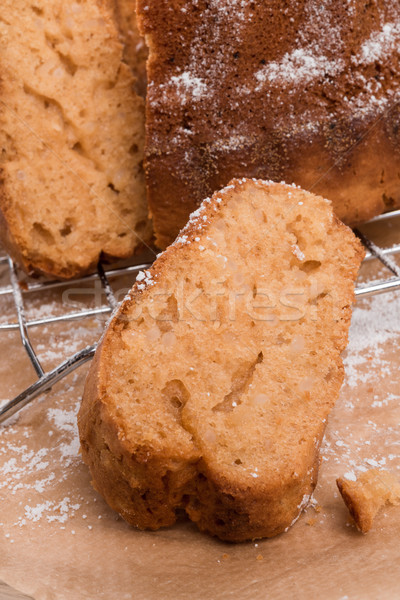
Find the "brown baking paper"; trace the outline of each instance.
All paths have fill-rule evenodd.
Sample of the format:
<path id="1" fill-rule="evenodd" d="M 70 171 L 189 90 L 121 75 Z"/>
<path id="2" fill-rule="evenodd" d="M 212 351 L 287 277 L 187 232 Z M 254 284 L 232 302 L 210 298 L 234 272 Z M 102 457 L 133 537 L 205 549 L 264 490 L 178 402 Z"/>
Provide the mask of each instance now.
<path id="1" fill-rule="evenodd" d="M 312 502 L 289 532 L 270 540 L 238 544 L 226 544 L 198 532 L 193 524 L 183 521 L 170 528 L 156 532 L 139 532 L 126 525 L 91 488 L 88 470 L 81 462 L 76 425 L 76 416 L 88 366 L 81 368 L 33 403 L 0 431 L 0 577 L 6 584 L 36 600 L 115 599 L 119 600 L 188 599 L 322 598 L 327 599 L 398 598 L 400 583 L 400 508 L 388 508 L 378 516 L 371 531 L 365 536 L 356 531 L 336 487 L 335 479 L 346 474 L 349 478 L 365 469 L 378 466 L 400 475 L 400 386 L 399 381 L 400 293 L 391 293 L 358 303 L 354 310 L 349 346 L 345 359 L 347 377 L 338 402 L 330 417 L 323 447 L 319 482 Z M 90 320 L 32 329 L 35 346 L 47 370 L 100 335 L 104 320 Z M 11 397 L 34 380 L 33 370 L 20 347 L 17 332 L 0 334 L 0 374 L 3 399 Z M 40 295 L 30 300 L 33 314 L 41 315 L 65 310 L 65 295 L 54 292 L 44 301 Z M 10 318 L 13 309 L 11 301 L 3 299 L 0 322 Z M 389 274 L 381 269 L 364 267 L 364 277 Z M 11 590 L 0 586 L 0 598 L 11 598 Z"/>

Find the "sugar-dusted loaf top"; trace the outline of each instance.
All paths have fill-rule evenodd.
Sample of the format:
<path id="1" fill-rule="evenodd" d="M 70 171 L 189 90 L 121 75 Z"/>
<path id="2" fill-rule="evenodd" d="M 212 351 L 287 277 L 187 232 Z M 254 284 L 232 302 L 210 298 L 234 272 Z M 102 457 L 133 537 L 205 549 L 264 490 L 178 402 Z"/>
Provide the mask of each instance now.
<path id="1" fill-rule="evenodd" d="M 400 115 L 398 104 L 400 97 L 400 5 L 398 0 L 352 0 L 341 2 L 334 0 L 265 1 L 217 0 L 138 0 L 139 23 L 149 45 L 147 112 L 146 163 L 149 204 L 154 218 L 156 236 L 161 248 L 171 242 L 201 200 L 227 184 L 232 177 L 252 177 L 291 182 L 332 200 L 336 214 L 347 223 L 356 224 L 400 203 L 398 176 L 400 157 L 399 135 Z"/>
<path id="2" fill-rule="evenodd" d="M 257 115 L 265 125 L 276 119 L 281 128 L 293 122 L 299 132 L 317 132 L 321 119 L 347 117 L 350 113 L 355 120 L 378 114 L 400 95 L 400 67 L 398 50 L 400 42 L 400 6 L 397 0 L 380 0 L 366 4 L 364 0 L 335 1 L 329 0 L 303 0 L 284 4 L 279 0 L 269 2 L 233 0 L 179 0 L 173 4 L 162 0 L 138 0 L 142 29 L 147 33 L 150 47 L 159 41 L 151 37 L 156 31 L 166 46 L 165 56 L 157 55 L 158 65 L 151 64 L 157 82 L 149 87 L 149 104 L 162 113 L 169 123 L 175 124 L 175 115 L 185 109 L 206 115 L 209 107 L 216 104 L 219 108 L 207 116 L 221 134 L 238 109 L 245 126 L 253 121 L 254 105 L 268 103 L 268 111 Z M 241 127 L 238 121 L 236 129 L 225 132 L 224 141 L 233 149 L 241 144 Z M 175 133 L 183 137 L 201 132 L 201 125 L 196 122 Z"/>
<path id="3" fill-rule="evenodd" d="M 315 484 L 318 465 L 318 449 L 329 412 L 339 392 L 343 374 L 340 352 L 346 347 L 353 295 L 353 284 L 362 255 L 361 246 L 352 233 L 333 216 L 330 202 L 291 186 L 246 179 L 233 181 L 228 187 L 203 202 L 175 242 L 157 260 L 151 269 L 141 272 L 132 291 L 112 321 L 99 349 L 87 384 L 79 418 L 83 457 L 91 468 L 95 486 L 128 521 L 137 526 L 155 528 L 173 523 L 176 509 L 183 507 L 199 527 L 226 539 L 235 540 L 274 535 L 289 526 L 305 504 Z"/>

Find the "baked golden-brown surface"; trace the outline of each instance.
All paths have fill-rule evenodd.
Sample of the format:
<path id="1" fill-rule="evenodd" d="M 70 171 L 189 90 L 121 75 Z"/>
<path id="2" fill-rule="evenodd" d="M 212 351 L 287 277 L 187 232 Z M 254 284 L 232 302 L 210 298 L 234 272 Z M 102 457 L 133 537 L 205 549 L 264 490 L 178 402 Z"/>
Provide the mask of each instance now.
<path id="1" fill-rule="evenodd" d="M 133 91 L 134 78 L 130 68 L 123 60 L 123 48 L 110 3 L 93 0 L 83 3 L 65 3 L 60 0 L 27 2 L 6 0 L 1 6 L 0 35 L 0 67 L 1 77 L 0 108 L 1 176 L 0 197 L 2 240 L 27 271 L 39 271 L 55 277 L 70 278 L 93 267 L 101 256 L 126 257 L 150 238 L 142 164 L 144 136 L 143 100 Z"/>
<path id="2" fill-rule="evenodd" d="M 337 485 L 345 503 L 356 524 L 357 528 L 363 533 L 367 532 L 371 529 L 374 519 L 379 511 L 386 505 L 396 505 L 400 504 L 400 484 L 398 478 L 388 471 L 381 469 L 369 469 L 359 475 L 358 479 L 351 480 L 344 478 L 337 478 Z"/>
<path id="3" fill-rule="evenodd" d="M 177 510 L 183 508 L 200 529 L 231 541 L 274 536 L 289 527 L 307 504 L 317 481 L 320 445 L 328 415 L 338 395 L 344 375 L 340 354 L 346 346 L 353 296 L 353 284 L 364 252 L 352 232 L 333 216 L 330 202 L 291 186 L 244 179 L 237 180 L 205 202 L 173 245 L 157 259 L 152 268 L 140 274 L 132 291 L 110 324 L 92 365 L 78 419 L 83 459 L 89 465 L 95 487 L 115 510 L 136 527 L 155 529 L 175 523 Z"/>
<path id="4" fill-rule="evenodd" d="M 138 22 L 150 48 L 148 70 L 146 166 L 148 193 L 158 243 L 162 248 L 171 242 L 201 200 L 224 185 L 233 177 L 255 177 L 296 184 L 332 200 L 336 214 L 349 225 L 362 221 L 400 203 L 399 107 L 400 91 L 399 45 L 400 41 L 400 6 L 397 0 L 322 2 L 316 0 L 256 2 L 189 0 L 138 0 Z"/>

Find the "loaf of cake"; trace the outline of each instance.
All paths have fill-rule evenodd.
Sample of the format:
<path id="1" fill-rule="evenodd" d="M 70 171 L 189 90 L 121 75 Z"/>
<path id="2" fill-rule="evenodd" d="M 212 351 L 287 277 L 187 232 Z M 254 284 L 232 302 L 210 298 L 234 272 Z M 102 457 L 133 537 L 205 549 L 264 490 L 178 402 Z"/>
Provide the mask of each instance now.
<path id="1" fill-rule="evenodd" d="M 400 3 L 396 0 L 351 0 L 343 2 L 327 0 L 270 1 L 208 0 L 138 0 L 139 25 L 150 48 L 148 68 L 146 167 L 149 202 L 159 247 L 164 247 L 171 242 L 201 200 L 236 176 L 257 177 L 296 183 L 331 200 L 338 217 L 349 224 L 358 223 L 400 203 L 400 107 Z"/>
<path id="2" fill-rule="evenodd" d="M 36 271 L 58 278 L 70 278 L 91 269 L 101 257 L 127 257 L 150 240 L 151 232 L 148 220 L 142 164 L 144 139 L 144 102 L 134 91 L 135 80 L 131 68 L 123 61 L 123 46 L 114 16 L 114 7 L 111 3 L 94 0 L 79 2 L 56 0 L 33 0 L 29 3 L 18 0 L 3 0 L 0 10 L 0 139 L 1 147 L 0 212 L 1 238 L 9 251 L 28 272 Z"/>
<path id="3" fill-rule="evenodd" d="M 344 375 L 340 354 L 346 346 L 353 298 L 353 284 L 364 252 L 354 234 L 334 216 L 329 201 L 286 184 L 240 179 L 203 202 L 172 246 L 162 253 L 150 269 L 139 273 L 136 283 L 108 327 L 91 366 L 78 419 L 83 460 L 90 466 L 94 486 L 112 507 L 135 527 L 157 529 L 175 523 L 177 511 L 183 509 L 201 530 L 230 541 L 274 536 L 290 527 L 307 504 L 318 479 L 319 449 L 329 413 L 338 395 Z"/>

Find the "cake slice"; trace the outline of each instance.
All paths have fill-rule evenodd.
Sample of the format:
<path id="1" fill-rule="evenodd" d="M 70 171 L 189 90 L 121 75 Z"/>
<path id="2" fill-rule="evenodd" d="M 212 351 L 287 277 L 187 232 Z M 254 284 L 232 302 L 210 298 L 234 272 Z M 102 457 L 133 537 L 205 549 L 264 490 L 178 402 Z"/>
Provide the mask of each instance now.
<path id="1" fill-rule="evenodd" d="M 329 201 L 288 185 L 241 178 L 203 202 L 175 242 L 156 261 L 151 269 L 139 273 L 135 286 L 110 323 L 90 370 L 78 419 L 83 459 L 90 467 L 94 486 L 114 509 L 135 527 L 155 529 L 175 523 L 177 509 L 183 509 L 199 528 L 224 540 L 237 541 L 276 535 L 291 526 L 307 503 L 317 482 L 319 448 L 329 413 L 339 393 L 343 377 L 341 353 L 346 346 L 353 298 L 353 285 L 364 251 L 352 232 L 334 217 Z"/>
<path id="2" fill-rule="evenodd" d="M 144 102 L 133 90 L 135 79 L 130 68 L 123 60 L 123 50 L 111 3 L 90 0 L 85 3 L 36 0 L 28 3 L 18 0 L 3 0 L 0 11 L 0 125 L 1 161 L 0 200 L 2 241 L 28 272 L 35 271 L 59 278 L 70 278 L 91 269 L 102 255 L 113 257 L 127 257 L 150 239 L 142 165 L 144 137 Z"/>

